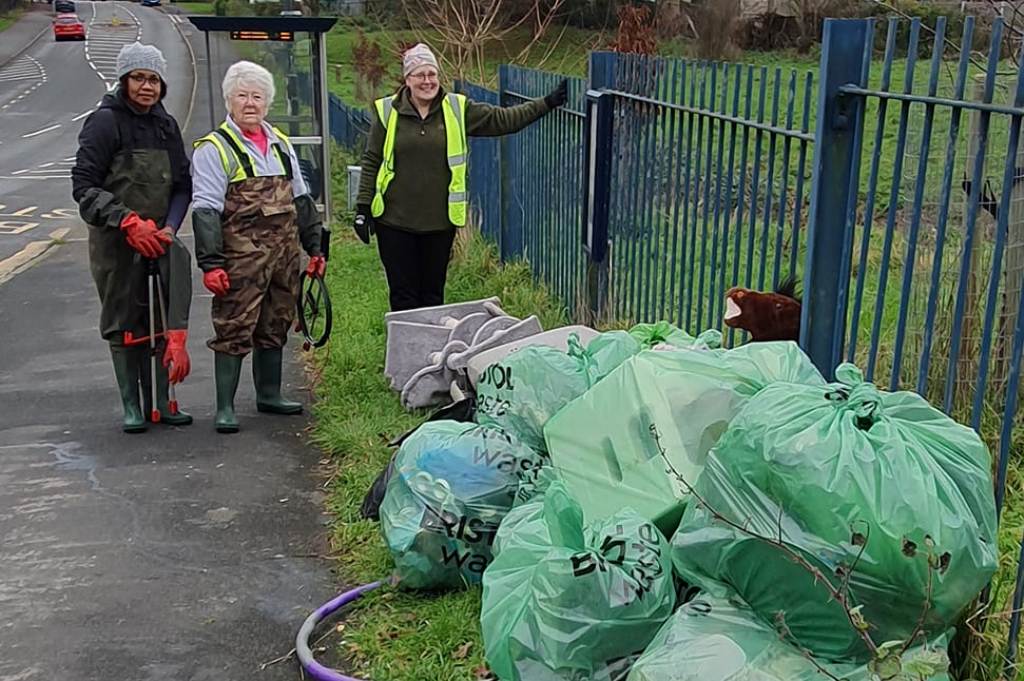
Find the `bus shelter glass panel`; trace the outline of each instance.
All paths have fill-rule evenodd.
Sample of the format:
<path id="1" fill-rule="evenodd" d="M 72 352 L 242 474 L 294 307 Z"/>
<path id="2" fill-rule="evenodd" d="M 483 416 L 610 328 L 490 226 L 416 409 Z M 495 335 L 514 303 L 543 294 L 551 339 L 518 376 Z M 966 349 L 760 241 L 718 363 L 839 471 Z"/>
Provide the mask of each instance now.
<path id="1" fill-rule="evenodd" d="M 229 66 L 240 60 L 247 60 L 263 65 L 274 77 L 275 94 L 267 117 L 270 122 L 291 136 L 320 136 L 322 132 L 318 113 L 319 97 L 316 86 L 316 77 L 319 67 L 314 38 L 310 33 L 302 32 L 292 34 L 294 40 L 253 41 L 236 39 L 237 32 L 210 33 L 211 69 L 215 87 L 220 85 Z M 214 111 L 217 119 L 223 119 L 227 112 L 222 93 L 215 93 Z"/>

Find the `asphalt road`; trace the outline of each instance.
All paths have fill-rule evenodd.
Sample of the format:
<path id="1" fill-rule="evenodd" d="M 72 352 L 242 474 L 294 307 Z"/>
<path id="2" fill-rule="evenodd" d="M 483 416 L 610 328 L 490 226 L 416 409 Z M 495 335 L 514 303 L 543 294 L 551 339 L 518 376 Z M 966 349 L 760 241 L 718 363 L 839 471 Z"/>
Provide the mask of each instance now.
<path id="1" fill-rule="evenodd" d="M 76 9 L 87 28 L 87 40 L 57 42 L 48 34 L 0 70 L 0 261 L 23 249 L 30 242 L 48 238 L 55 230 L 74 227 L 76 212 L 71 196 L 69 175 L 82 123 L 115 81 L 115 58 L 121 46 L 139 39 L 159 45 L 181 81 L 171 83 L 165 105 L 180 120 L 187 114 L 192 94 L 192 60 L 171 19 L 155 9 L 119 2 L 79 2 Z"/>
<path id="2" fill-rule="evenodd" d="M 305 444 L 306 419 L 257 415 L 247 361 L 236 402 L 243 431 L 236 436 L 217 435 L 213 428 L 212 355 L 203 344 L 210 335 L 209 300 L 196 271 L 189 340 L 194 370 L 177 397 L 197 422 L 188 428 L 152 427 L 147 434 L 132 436 L 119 432 L 120 408 L 106 345 L 97 334 L 98 302 L 88 270 L 86 232 L 71 201 L 68 174 L 82 120 L 105 92 L 119 45 L 138 37 L 163 49 L 172 75 L 167 106 L 185 127 L 192 97 L 192 57 L 171 18 L 162 12 L 126 3 L 78 2 L 79 14 L 90 24 L 87 44 L 55 43 L 47 35 L 0 72 L 0 236 L 0 258 L 65 228 L 62 243 L 0 287 L 0 681 L 40 681 L 65 677 L 79 681 L 281 681 L 299 678 L 294 662 L 260 666 L 289 652 L 302 618 L 336 591 L 329 569 L 318 453 Z M 303 377 L 292 352 L 284 391 L 303 398 Z M 205 131 L 206 115 L 191 123 L 186 141 Z M 191 247 L 187 225 L 181 233 Z"/>

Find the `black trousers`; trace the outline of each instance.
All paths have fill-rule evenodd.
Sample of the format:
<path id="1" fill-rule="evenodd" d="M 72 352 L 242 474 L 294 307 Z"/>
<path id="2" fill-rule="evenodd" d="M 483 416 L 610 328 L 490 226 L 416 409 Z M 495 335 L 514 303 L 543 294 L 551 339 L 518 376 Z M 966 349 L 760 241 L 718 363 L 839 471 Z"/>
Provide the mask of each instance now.
<path id="1" fill-rule="evenodd" d="M 389 289 L 391 311 L 399 311 L 444 304 L 444 294 L 448 265 L 456 231 L 452 229 L 443 232 L 419 233 L 406 231 L 377 223 L 375 227 L 379 252 L 386 273 Z"/>

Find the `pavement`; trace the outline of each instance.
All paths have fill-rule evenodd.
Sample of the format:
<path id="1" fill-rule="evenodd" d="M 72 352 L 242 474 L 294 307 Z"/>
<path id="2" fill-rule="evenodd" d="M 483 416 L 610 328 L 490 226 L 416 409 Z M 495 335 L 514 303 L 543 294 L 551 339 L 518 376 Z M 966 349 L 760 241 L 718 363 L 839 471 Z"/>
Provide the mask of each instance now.
<path id="1" fill-rule="evenodd" d="M 2 32 L 2 40 L 0 40 L 0 69 L 24 51 L 37 40 L 51 30 L 51 25 L 54 14 L 50 8 L 49 3 L 33 3 L 19 20 Z"/>
<path id="2" fill-rule="evenodd" d="M 197 421 L 187 428 L 154 427 L 140 436 L 120 433 L 120 408 L 107 347 L 97 334 L 98 303 L 89 272 L 85 226 L 77 219 L 67 176 L 84 112 L 91 112 L 111 80 L 109 70 L 119 44 L 137 38 L 160 45 L 176 78 L 166 103 L 179 122 L 191 119 L 186 141 L 207 132 L 206 116 L 190 116 L 205 87 L 193 88 L 193 59 L 174 20 L 162 12 L 126 2 L 76 3 L 91 35 L 86 45 L 40 39 L 9 64 L 37 62 L 47 76 L 6 80 L 0 67 L 0 199 L 0 261 L 35 243 L 50 243 L 45 254 L 0 279 L 0 513 L 0 681 L 41 681 L 45 679 L 160 681 L 274 681 L 300 678 L 293 661 L 260 666 L 291 651 L 295 634 L 305 615 L 336 593 L 327 546 L 329 516 L 324 513 L 319 453 L 306 444 L 307 418 L 257 415 L 247 361 L 236 402 L 243 432 L 229 437 L 213 432 L 212 356 L 203 343 L 211 334 L 208 296 L 196 271 L 189 347 L 193 371 L 177 398 Z M 289 346 L 285 392 L 296 399 L 306 395 L 294 339 Z M 13 235 L 12 223 L 35 224 Z M 191 247 L 191 231 L 185 226 L 181 235 Z"/>

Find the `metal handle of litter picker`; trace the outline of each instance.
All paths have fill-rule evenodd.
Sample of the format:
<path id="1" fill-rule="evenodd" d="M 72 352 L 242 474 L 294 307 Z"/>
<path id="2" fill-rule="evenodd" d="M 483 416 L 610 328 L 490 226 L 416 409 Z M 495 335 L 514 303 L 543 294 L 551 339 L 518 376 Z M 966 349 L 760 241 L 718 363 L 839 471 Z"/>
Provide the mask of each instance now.
<path id="1" fill-rule="evenodd" d="M 167 329 L 167 305 L 164 296 L 162 286 L 162 281 L 157 271 L 156 281 L 158 298 L 161 317 L 162 329 L 166 337 Z M 169 395 L 168 408 L 170 414 L 175 415 L 178 413 L 178 404 L 174 385 L 169 379 L 168 384 Z"/>
<path id="2" fill-rule="evenodd" d="M 150 377 L 151 403 L 150 421 L 154 423 L 159 423 L 161 419 L 157 398 L 157 381 L 156 314 L 154 302 L 157 294 L 156 288 L 159 280 L 159 269 L 156 259 L 146 259 L 147 267 L 148 302 L 150 341 L 150 353 L 151 373 Z"/>

